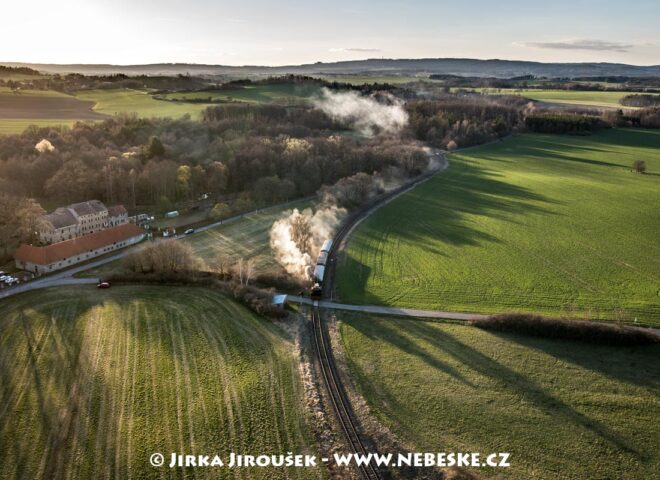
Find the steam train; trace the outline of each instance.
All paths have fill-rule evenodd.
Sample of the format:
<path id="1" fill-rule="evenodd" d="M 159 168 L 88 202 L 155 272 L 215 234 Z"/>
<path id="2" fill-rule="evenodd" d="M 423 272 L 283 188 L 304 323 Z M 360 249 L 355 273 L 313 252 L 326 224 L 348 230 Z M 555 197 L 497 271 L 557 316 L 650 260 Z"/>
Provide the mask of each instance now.
<path id="1" fill-rule="evenodd" d="M 326 266 L 329 254 L 332 247 L 332 240 L 326 240 L 322 246 L 313 271 L 313 278 L 314 284 L 311 290 L 311 298 L 320 299 L 323 292 L 323 284 Z"/>

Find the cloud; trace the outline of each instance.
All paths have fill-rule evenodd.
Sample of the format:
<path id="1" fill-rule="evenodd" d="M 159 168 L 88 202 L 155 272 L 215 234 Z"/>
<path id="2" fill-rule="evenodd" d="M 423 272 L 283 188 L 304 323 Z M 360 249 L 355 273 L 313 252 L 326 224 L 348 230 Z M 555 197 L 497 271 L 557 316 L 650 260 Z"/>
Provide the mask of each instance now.
<path id="1" fill-rule="evenodd" d="M 576 39 L 572 40 L 549 42 L 527 42 L 519 44 L 525 47 L 548 49 L 569 50 L 611 51 L 622 52 L 626 52 L 636 45 L 623 43 L 600 40 Z"/>
<path id="2" fill-rule="evenodd" d="M 378 48 L 365 48 L 355 47 L 353 48 L 330 48 L 329 51 L 332 52 L 379 52 L 382 50 Z"/>

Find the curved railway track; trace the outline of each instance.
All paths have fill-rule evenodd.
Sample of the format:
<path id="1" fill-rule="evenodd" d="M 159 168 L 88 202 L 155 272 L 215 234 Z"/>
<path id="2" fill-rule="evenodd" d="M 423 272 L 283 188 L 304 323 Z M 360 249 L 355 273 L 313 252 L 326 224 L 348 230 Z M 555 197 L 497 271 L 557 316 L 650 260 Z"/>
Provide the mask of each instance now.
<path id="1" fill-rule="evenodd" d="M 368 455 L 364 442 L 357 427 L 358 423 L 338 373 L 328 333 L 322 321 L 318 302 L 314 302 L 312 317 L 313 341 L 321 372 L 331 404 L 346 439 L 347 445 L 353 453 Z M 438 169 L 427 173 L 416 179 L 378 197 L 364 207 L 346 218 L 335 235 L 326 266 L 323 289 L 325 297 L 333 290 L 334 269 L 337 252 L 345 239 L 359 222 L 377 209 L 397 196 L 403 193 L 431 177 L 442 169 Z M 361 477 L 368 480 L 378 480 L 384 478 L 382 468 L 377 468 L 370 464 L 357 466 Z M 446 168 L 446 160 L 442 167 Z"/>
<path id="2" fill-rule="evenodd" d="M 314 344 L 322 376 L 327 389 L 329 398 L 345 437 L 351 453 L 363 454 L 365 457 L 368 453 L 357 427 L 356 421 L 347 396 L 340 381 L 332 353 L 328 334 L 323 325 L 318 306 L 313 307 L 312 317 Z M 369 462 L 369 464 L 356 466 L 362 478 L 370 480 L 378 480 L 383 479 L 381 472 Z"/>

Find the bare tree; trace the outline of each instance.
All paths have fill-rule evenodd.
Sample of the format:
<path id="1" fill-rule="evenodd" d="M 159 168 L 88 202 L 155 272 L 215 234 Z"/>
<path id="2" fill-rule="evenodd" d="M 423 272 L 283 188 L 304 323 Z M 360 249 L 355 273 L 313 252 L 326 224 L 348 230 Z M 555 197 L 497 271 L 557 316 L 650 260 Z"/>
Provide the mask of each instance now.
<path id="1" fill-rule="evenodd" d="M 254 276 L 256 270 L 255 266 L 255 262 L 254 259 L 250 259 L 245 262 L 245 268 L 244 266 L 245 274 L 244 272 L 245 281 L 245 285 L 246 287 L 249 283 L 249 282 Z"/>
<path id="2" fill-rule="evenodd" d="M 239 281 L 239 284 L 242 285 L 247 286 L 250 280 L 254 277 L 256 269 L 255 268 L 255 263 L 253 259 L 246 260 L 242 257 L 237 260 L 234 269 Z"/>
<path id="3" fill-rule="evenodd" d="M 225 275 L 225 274 L 230 272 L 231 265 L 231 261 L 226 255 L 218 254 L 214 259 L 211 264 L 212 269 L 217 273 L 221 275 Z"/>

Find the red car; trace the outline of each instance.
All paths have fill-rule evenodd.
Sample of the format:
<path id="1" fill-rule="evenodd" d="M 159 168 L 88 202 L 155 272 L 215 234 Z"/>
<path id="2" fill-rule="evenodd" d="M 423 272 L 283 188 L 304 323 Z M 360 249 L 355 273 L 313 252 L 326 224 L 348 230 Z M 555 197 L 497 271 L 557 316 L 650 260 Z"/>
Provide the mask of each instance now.
<path id="1" fill-rule="evenodd" d="M 112 285 L 108 282 L 101 282 L 97 284 L 97 288 L 104 289 L 110 288 L 111 286 Z"/>

